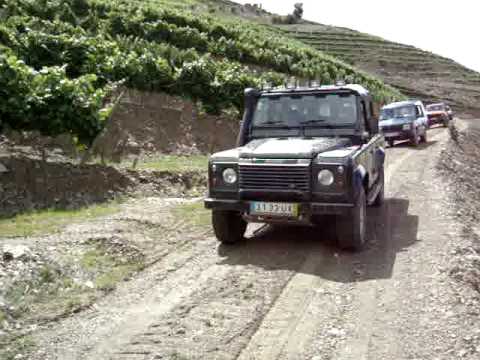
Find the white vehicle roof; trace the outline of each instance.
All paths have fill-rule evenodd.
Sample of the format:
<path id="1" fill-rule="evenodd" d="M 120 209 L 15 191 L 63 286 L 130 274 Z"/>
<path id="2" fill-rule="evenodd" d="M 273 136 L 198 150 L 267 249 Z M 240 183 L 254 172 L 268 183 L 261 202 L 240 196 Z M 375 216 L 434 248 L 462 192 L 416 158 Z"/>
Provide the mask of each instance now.
<path id="1" fill-rule="evenodd" d="M 412 105 L 419 106 L 423 106 L 423 105 L 422 101 L 418 100 L 408 100 L 406 101 L 396 102 L 383 106 L 382 109 L 389 109 Z"/>
<path id="2" fill-rule="evenodd" d="M 345 90 L 349 90 L 353 91 L 362 96 L 366 96 L 369 95 L 369 91 L 361 85 L 355 84 L 346 84 L 344 85 L 323 85 L 316 87 L 294 87 L 290 88 L 284 87 L 270 89 L 262 92 L 265 93 L 294 92 L 322 90 L 326 91 Z"/>

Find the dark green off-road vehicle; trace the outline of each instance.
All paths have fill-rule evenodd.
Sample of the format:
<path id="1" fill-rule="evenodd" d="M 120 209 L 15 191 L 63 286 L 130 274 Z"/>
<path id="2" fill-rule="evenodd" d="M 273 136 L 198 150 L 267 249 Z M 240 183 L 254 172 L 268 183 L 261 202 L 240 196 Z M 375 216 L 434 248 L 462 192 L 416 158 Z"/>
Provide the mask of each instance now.
<path id="1" fill-rule="evenodd" d="M 248 222 L 316 225 L 324 215 L 335 215 L 339 246 L 360 251 L 366 241 L 366 207 L 370 205 L 380 206 L 384 198 L 384 176 L 385 144 L 383 136 L 379 134 L 378 120 L 374 115 L 372 99 L 367 90 L 358 85 L 342 85 L 300 88 L 287 88 L 267 90 L 246 89 L 245 94 L 245 111 L 236 148 L 211 155 L 209 163 L 209 191 L 204 205 L 212 211 L 213 226 L 217 239 L 223 243 L 235 243 L 243 238 Z"/>

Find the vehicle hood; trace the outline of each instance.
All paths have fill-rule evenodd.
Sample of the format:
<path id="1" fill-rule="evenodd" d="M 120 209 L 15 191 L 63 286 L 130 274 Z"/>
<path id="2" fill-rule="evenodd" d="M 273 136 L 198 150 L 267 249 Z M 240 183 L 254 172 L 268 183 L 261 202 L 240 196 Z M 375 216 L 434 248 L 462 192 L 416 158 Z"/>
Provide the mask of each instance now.
<path id="1" fill-rule="evenodd" d="M 314 138 L 277 138 L 259 139 L 253 140 L 240 149 L 240 158 L 282 158 L 286 159 L 291 158 L 313 158 L 323 152 L 329 151 L 346 147 L 352 145 L 350 139 L 344 138 L 320 137 Z"/>
<path id="2" fill-rule="evenodd" d="M 381 127 L 386 126 L 399 125 L 406 124 L 410 123 L 416 119 L 413 117 L 403 117 L 401 118 L 392 118 L 384 120 L 380 120 L 379 122 L 379 126 Z"/>

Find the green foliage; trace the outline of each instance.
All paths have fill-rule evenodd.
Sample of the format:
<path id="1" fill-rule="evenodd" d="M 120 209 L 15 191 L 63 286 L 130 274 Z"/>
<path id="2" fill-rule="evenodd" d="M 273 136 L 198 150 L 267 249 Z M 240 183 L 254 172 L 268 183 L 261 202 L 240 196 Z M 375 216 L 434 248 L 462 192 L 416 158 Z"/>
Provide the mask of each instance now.
<path id="1" fill-rule="evenodd" d="M 101 0 L 0 0 L 4 20 L 0 28 L 0 48 L 5 49 L 0 56 L 0 129 L 3 123 L 15 129 L 37 130 L 50 135 L 68 132 L 79 138 L 82 143 L 89 144 L 102 128 L 105 114 L 103 101 L 112 85 L 120 82 L 129 87 L 150 91 L 160 91 L 187 97 L 202 103 L 206 111 L 215 114 L 232 107 L 242 112 L 244 87 L 258 86 L 266 78 L 280 84 L 285 76 L 294 75 L 305 78 L 316 77 L 326 84 L 341 78 L 360 83 L 369 88 L 377 100 L 384 102 L 401 97 L 400 93 L 345 63 L 283 36 L 268 28 L 244 22 L 225 21 L 206 15 L 193 14 L 183 10 L 176 10 L 153 1 Z M 268 71 L 260 76 L 251 70 L 252 65 L 260 66 Z"/>
<path id="2" fill-rule="evenodd" d="M 6 51 L 0 55 L 0 116 L 0 126 L 5 125 L 17 130 L 39 130 L 46 135 L 54 135 L 62 133 L 70 133 L 76 135 L 81 142 L 88 142 L 96 136 L 103 126 L 100 111 L 102 107 L 102 101 L 105 94 L 104 89 L 95 89 L 96 75 L 86 75 L 70 80 L 66 75 L 65 68 L 55 66 L 36 71 L 15 56 Z"/>
<path id="3" fill-rule="evenodd" d="M 185 156 L 167 155 L 163 155 L 159 158 L 148 158 L 141 161 L 138 167 L 140 169 L 152 170 L 159 171 L 178 172 L 197 171 L 203 171 L 208 165 L 208 156 L 204 155 L 191 155 Z"/>

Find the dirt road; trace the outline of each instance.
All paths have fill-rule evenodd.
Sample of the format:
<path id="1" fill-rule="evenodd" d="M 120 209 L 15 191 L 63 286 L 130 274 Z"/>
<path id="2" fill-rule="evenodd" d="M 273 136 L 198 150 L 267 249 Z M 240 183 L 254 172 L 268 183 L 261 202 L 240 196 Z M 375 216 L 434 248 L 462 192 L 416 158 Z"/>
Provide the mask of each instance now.
<path id="1" fill-rule="evenodd" d="M 432 129 L 429 133 L 429 143 L 415 149 L 404 144 L 387 150 L 387 200 L 383 209 L 369 209 L 369 245 L 367 250 L 358 254 L 341 252 L 334 246 L 332 225 L 326 222 L 320 229 L 298 228 L 252 228 L 247 242 L 234 247 L 219 246 L 210 233 L 192 236 L 178 248 L 173 248 L 163 257 L 133 280 L 124 284 L 92 308 L 40 332 L 36 340 L 42 350 L 35 355 L 40 359 L 338 359 L 478 359 L 479 354 L 466 349 L 465 324 L 456 311 L 460 305 L 448 285 L 449 279 L 443 270 L 458 230 L 456 224 L 444 211 L 445 193 L 434 169 L 436 158 L 448 136 L 444 129 Z"/>

